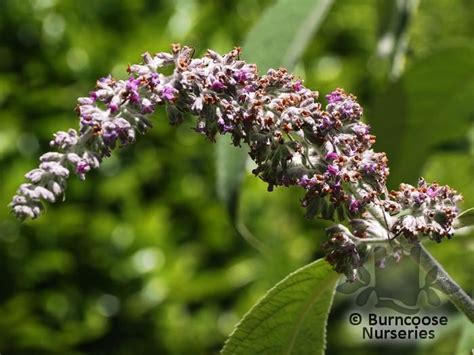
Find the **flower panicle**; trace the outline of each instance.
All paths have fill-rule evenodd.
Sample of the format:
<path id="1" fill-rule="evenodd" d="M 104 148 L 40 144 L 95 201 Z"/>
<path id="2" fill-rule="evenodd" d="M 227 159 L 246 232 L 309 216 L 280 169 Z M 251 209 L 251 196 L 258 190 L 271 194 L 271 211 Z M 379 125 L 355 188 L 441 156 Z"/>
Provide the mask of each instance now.
<path id="1" fill-rule="evenodd" d="M 332 203 L 339 204 L 350 213 L 356 213 L 366 201 L 355 202 L 348 199 L 347 186 L 366 177 L 374 181 L 374 186 L 383 185 L 388 171 L 384 157 L 370 150 L 375 138 L 369 134 L 370 127 L 360 121 L 363 110 L 354 97 L 339 89 L 328 95 L 325 108 L 318 100 L 319 93 L 306 88 L 302 82 L 284 69 L 270 69 L 264 76 L 259 76 L 256 66 L 239 59 L 241 50 L 237 48 L 222 56 L 210 49 L 203 58 L 192 59 L 192 48 L 173 45 L 171 53 L 143 54 L 143 63 L 130 65 L 127 70 L 130 75 L 127 80 L 117 80 L 109 75 L 98 80 L 95 88 L 88 96 L 79 98 L 76 110 L 79 117 L 79 129 L 56 133 L 50 145 L 56 150 L 42 156 L 40 166 L 26 175 L 28 182 L 20 187 L 10 206 L 19 219 L 38 217 L 42 210 L 42 201 L 53 202 L 63 195 L 70 175 L 75 173 L 82 180 L 90 170 L 98 167 L 117 145 L 127 145 L 135 141 L 137 133 L 144 134 L 152 125 L 150 117 L 158 105 L 166 105 L 171 124 L 180 123 L 184 114 L 189 113 L 197 117 L 195 130 L 213 140 L 217 134 L 231 134 L 235 145 L 249 144 L 251 157 L 258 163 L 254 173 L 268 183 L 271 190 L 275 186 L 300 185 L 307 191 L 302 206 L 310 205 L 312 200 L 326 198 Z M 175 70 L 169 75 L 162 74 L 162 68 L 171 66 Z M 45 193 L 44 188 L 53 194 Z"/>
<path id="2" fill-rule="evenodd" d="M 247 63 L 240 58 L 241 49 L 235 48 L 223 56 L 209 49 L 203 57 L 193 59 L 194 49 L 174 44 L 170 53 L 143 54 L 141 63 L 128 66 L 129 79 L 118 80 L 109 75 L 98 80 L 95 88 L 88 96 L 79 98 L 76 110 L 79 117 L 79 129 L 56 133 L 51 143 L 53 150 L 41 156 L 39 167 L 24 175 L 28 181 L 20 186 L 10 205 L 18 219 L 37 218 L 43 210 L 43 201 L 54 202 L 64 197 L 68 178 L 74 173 L 83 180 L 89 171 L 99 167 L 103 159 L 109 156 L 114 148 L 134 143 L 137 134 L 145 134 L 152 125 L 151 116 L 159 106 L 165 105 L 170 125 L 180 124 L 187 113 L 196 118 L 194 130 L 213 141 L 218 134 L 230 134 L 234 145 L 248 145 L 250 157 L 257 163 L 253 173 L 267 183 L 270 190 L 277 186 L 299 186 L 306 192 L 301 202 L 309 217 L 316 216 L 332 220 L 337 216 L 340 220 L 361 221 L 352 232 L 359 237 L 371 236 L 383 229 L 392 236 L 403 235 L 414 240 L 419 235 L 427 235 L 438 241 L 453 234 L 452 224 L 458 213 L 457 204 L 461 198 L 453 189 L 421 181 L 416 188 L 405 184 L 397 191 L 387 195 L 386 183 L 389 172 L 386 154 L 374 152 L 375 136 L 370 133 L 370 126 L 362 122 L 363 110 L 356 97 L 339 88 L 320 100 L 319 93 L 304 86 L 303 82 L 283 68 L 268 70 L 263 76 L 258 73 L 256 65 Z M 354 261 L 354 248 L 343 233 L 326 245 L 330 262 L 342 271 L 339 259 L 351 254 Z M 385 226 L 367 216 L 367 211 L 375 208 L 384 212 Z M 353 250 L 348 255 L 337 250 Z"/>

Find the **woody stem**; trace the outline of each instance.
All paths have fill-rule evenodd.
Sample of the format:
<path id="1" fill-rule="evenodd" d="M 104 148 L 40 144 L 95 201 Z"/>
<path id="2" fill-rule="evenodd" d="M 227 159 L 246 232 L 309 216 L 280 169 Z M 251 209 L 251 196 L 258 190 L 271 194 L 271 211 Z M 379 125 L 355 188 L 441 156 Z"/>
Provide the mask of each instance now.
<path id="1" fill-rule="evenodd" d="M 410 253 L 413 258 L 421 267 L 426 272 L 432 272 L 432 270 L 436 270 L 435 286 L 448 296 L 450 300 L 470 321 L 474 323 L 474 301 L 450 276 L 442 266 L 426 249 L 421 243 L 416 243 L 414 249 L 419 252 L 419 258 L 413 256 L 418 254 L 418 253 Z M 367 209 L 370 214 L 378 221 L 381 226 L 385 225 L 383 218 L 383 211 L 375 206 L 369 205 Z M 358 189 L 352 189 L 353 194 L 359 198 L 362 197 Z"/>
<path id="2" fill-rule="evenodd" d="M 474 323 L 474 301 L 449 275 L 442 266 L 425 248 L 421 243 L 417 243 L 414 247 L 419 253 L 419 264 L 425 272 L 432 272 L 432 270 L 436 270 L 436 276 L 435 285 L 447 295 L 452 303 L 463 313 L 464 313 L 469 320 Z M 417 253 L 412 253 L 413 255 Z"/>

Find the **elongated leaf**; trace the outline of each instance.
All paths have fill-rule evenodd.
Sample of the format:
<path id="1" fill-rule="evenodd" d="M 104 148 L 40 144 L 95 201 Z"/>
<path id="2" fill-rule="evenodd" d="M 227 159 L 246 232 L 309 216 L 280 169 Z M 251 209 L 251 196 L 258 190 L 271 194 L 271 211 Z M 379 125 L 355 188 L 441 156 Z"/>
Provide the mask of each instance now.
<path id="1" fill-rule="evenodd" d="M 390 179 L 391 186 L 397 185 L 402 181 L 415 183 L 426 159 L 437 145 L 464 137 L 469 128 L 469 119 L 474 112 L 474 77 L 472 73 L 474 69 L 474 47 L 462 47 L 445 49 L 431 55 L 413 64 L 398 81 L 390 86 L 385 93 L 378 96 L 376 104 L 371 113 L 370 120 L 377 138 L 376 150 L 387 152 L 390 163 L 391 172 Z"/>
<path id="2" fill-rule="evenodd" d="M 292 273 L 274 287 L 248 312 L 236 327 L 222 350 L 222 354 L 323 354 L 325 346 L 325 328 L 334 293 L 337 280 L 339 276 L 325 260 L 320 259 Z"/>
<path id="3" fill-rule="evenodd" d="M 261 73 L 272 67 L 284 66 L 291 69 L 298 60 L 315 32 L 322 22 L 334 0 L 299 0 L 296 6 L 294 0 L 279 0 L 265 12 L 261 19 L 249 33 L 243 47 L 244 50 L 243 55 L 245 60 L 257 64 Z"/>
<path id="4" fill-rule="evenodd" d="M 470 322 L 466 319 L 464 319 L 464 323 L 462 326 L 462 330 L 463 328 L 456 353 L 456 355 L 471 354 L 473 354 L 472 353 L 474 349 L 474 324 Z"/>
<path id="5" fill-rule="evenodd" d="M 302 54 L 308 43 L 323 20 L 334 0 L 300 0 L 296 3 L 292 0 L 278 0 L 273 6 L 269 7 L 260 20 L 248 34 L 243 46 L 243 58 L 249 62 L 257 64 L 261 74 L 270 68 L 283 66 L 291 70 Z M 217 189 L 219 198 L 225 203 L 230 213 L 234 218 L 238 193 L 243 177 L 243 172 L 248 154 L 245 148 L 236 149 L 232 146 L 229 136 L 221 136 L 217 142 Z"/>
<path id="6" fill-rule="evenodd" d="M 377 64 L 382 68 L 375 73 L 379 76 L 388 76 L 393 80 L 398 78 L 403 72 L 405 61 L 405 57 L 408 47 L 408 43 L 410 26 L 419 4 L 419 0 L 404 0 L 395 2 L 383 0 L 378 0 L 377 6 L 379 21 L 379 27 L 380 37 L 377 46 L 377 55 L 382 62 Z"/>
<path id="7" fill-rule="evenodd" d="M 246 147 L 233 147 L 230 136 L 222 136 L 217 138 L 216 155 L 216 182 L 218 197 L 225 205 L 233 221 L 235 221 L 237 216 L 238 198 L 238 192 L 244 176 L 246 163 L 248 154 Z"/>

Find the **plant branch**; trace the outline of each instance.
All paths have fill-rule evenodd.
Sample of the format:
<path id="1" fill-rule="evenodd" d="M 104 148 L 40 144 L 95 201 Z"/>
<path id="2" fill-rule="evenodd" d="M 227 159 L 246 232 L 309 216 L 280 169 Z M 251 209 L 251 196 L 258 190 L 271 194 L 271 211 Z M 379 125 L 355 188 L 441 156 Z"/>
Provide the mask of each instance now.
<path id="1" fill-rule="evenodd" d="M 453 280 L 438 261 L 425 249 L 421 243 L 417 243 L 414 247 L 419 254 L 419 258 L 412 258 L 416 260 L 424 271 L 429 272 L 436 269 L 436 276 L 435 285 L 444 293 L 448 296 L 450 300 L 461 312 L 465 314 L 471 322 L 474 322 L 474 302 L 470 296 Z M 368 205 L 367 209 L 378 222 L 384 227 L 382 209 L 378 206 Z M 360 197 L 361 193 L 356 189 L 351 190 L 355 196 Z M 411 253 L 412 256 L 417 255 L 418 253 Z M 379 238 L 372 240 L 375 241 Z"/>
<path id="2" fill-rule="evenodd" d="M 374 218 L 380 225 L 382 227 L 385 229 L 389 226 L 388 225 L 386 217 L 384 213 L 383 207 L 381 205 L 367 204 L 365 207 L 367 210 Z M 363 195 L 360 191 L 361 187 L 359 187 L 353 186 L 350 190 L 353 195 L 358 199 L 363 199 Z"/>
<path id="3" fill-rule="evenodd" d="M 419 260 L 417 260 L 424 271 L 429 272 L 436 269 L 436 276 L 435 285 L 447 295 L 452 303 L 463 313 L 467 316 L 470 321 L 474 323 L 474 302 L 470 296 L 452 279 L 442 266 L 425 248 L 420 242 L 414 246 L 419 253 Z"/>
<path id="4" fill-rule="evenodd" d="M 349 237 L 353 240 L 359 243 L 370 244 L 381 244 L 385 243 L 389 241 L 390 240 L 385 237 L 381 237 L 375 238 L 374 237 L 368 238 L 360 238 L 353 235 L 349 229 L 345 226 L 341 224 L 339 224 L 335 227 L 340 230 L 341 230 Z"/>

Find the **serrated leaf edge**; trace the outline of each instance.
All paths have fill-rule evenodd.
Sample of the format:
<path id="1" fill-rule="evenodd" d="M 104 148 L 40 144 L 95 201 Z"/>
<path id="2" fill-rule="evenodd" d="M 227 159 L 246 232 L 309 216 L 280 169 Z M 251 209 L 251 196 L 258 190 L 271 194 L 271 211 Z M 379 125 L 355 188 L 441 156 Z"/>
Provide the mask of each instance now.
<path id="1" fill-rule="evenodd" d="M 278 291 L 278 287 L 296 274 L 302 272 L 303 272 L 321 262 L 326 263 L 325 259 L 319 259 L 301 268 L 296 270 L 289 274 L 266 292 L 250 309 L 240 320 L 236 325 L 226 340 L 223 347 L 220 352 L 221 355 L 225 355 L 226 348 L 231 339 L 234 335 L 239 329 L 242 324 L 243 324 L 256 308 L 258 308 L 261 304 L 267 297 L 271 297 L 274 293 Z M 324 328 L 323 347 L 323 355 L 326 348 L 326 327 L 329 315 L 329 312 L 332 306 L 337 284 L 337 279 L 341 276 L 334 271 L 333 270 L 326 285 L 321 288 L 319 288 L 317 294 L 320 294 L 327 290 L 327 288 L 332 282 L 333 286 L 333 290 L 324 322 L 325 326 Z M 284 354 L 291 354 L 291 348 L 288 348 Z M 313 302 L 310 304 L 314 304 L 314 300 Z M 294 346 L 293 342 L 291 345 Z M 316 299 L 318 297 L 313 297 Z"/>

